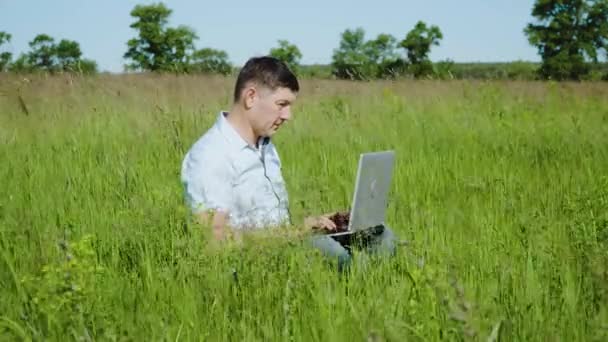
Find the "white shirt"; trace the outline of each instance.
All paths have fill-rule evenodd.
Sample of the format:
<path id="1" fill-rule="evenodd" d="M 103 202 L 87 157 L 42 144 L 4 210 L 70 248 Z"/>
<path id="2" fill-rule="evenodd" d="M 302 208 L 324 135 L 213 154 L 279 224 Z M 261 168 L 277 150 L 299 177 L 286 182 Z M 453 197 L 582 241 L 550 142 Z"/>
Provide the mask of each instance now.
<path id="1" fill-rule="evenodd" d="M 226 112 L 221 112 L 216 122 L 188 151 L 182 163 L 181 176 L 186 201 L 193 213 L 211 209 L 229 211 L 229 225 L 237 229 L 260 228 L 290 224 L 288 196 L 281 172 L 281 164 L 278 153 L 269 138 L 261 138 L 258 144 L 259 148 L 252 147 L 243 139 L 226 119 Z"/>

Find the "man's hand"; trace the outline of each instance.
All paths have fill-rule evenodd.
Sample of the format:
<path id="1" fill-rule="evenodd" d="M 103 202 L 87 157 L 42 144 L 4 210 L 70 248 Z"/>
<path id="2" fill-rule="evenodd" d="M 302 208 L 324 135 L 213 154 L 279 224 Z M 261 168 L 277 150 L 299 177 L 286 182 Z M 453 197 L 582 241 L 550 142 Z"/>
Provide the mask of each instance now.
<path id="1" fill-rule="evenodd" d="M 231 237 L 233 238 L 231 230 L 228 226 L 228 213 L 224 211 L 218 211 L 209 211 L 198 213 L 196 216 L 196 221 L 200 224 L 206 227 L 211 227 L 213 238 L 217 241 L 224 241 Z"/>
<path id="2" fill-rule="evenodd" d="M 324 229 L 330 231 L 335 231 L 337 227 L 336 224 L 329 218 L 334 214 L 332 213 L 326 214 L 319 216 L 313 216 L 305 218 L 304 222 L 304 226 L 309 229 Z"/>

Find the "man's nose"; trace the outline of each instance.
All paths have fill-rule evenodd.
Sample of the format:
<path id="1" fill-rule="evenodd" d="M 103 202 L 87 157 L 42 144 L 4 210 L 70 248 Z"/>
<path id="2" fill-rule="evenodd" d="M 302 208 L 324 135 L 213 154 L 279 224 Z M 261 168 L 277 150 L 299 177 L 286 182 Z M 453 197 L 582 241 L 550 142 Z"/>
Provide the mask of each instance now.
<path id="1" fill-rule="evenodd" d="M 280 117 L 281 119 L 285 120 L 289 120 L 291 117 L 291 111 L 289 107 L 285 107 L 282 111 Z"/>

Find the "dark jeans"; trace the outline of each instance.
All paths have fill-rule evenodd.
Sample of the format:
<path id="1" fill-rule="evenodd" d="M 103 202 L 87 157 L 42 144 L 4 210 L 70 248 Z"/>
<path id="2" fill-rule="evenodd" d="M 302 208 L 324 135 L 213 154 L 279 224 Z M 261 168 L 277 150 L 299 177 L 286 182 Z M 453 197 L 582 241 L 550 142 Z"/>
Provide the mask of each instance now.
<path id="1" fill-rule="evenodd" d="M 347 270 L 351 264 L 352 260 L 352 249 L 355 248 L 363 250 L 372 255 L 383 257 L 390 257 L 395 256 L 397 240 L 391 229 L 385 226 L 379 226 L 368 230 L 353 234 L 338 236 L 340 237 L 332 237 L 325 235 L 317 235 L 311 238 L 310 242 L 314 248 L 318 249 L 328 259 L 337 261 L 338 269 L 341 272 Z"/>

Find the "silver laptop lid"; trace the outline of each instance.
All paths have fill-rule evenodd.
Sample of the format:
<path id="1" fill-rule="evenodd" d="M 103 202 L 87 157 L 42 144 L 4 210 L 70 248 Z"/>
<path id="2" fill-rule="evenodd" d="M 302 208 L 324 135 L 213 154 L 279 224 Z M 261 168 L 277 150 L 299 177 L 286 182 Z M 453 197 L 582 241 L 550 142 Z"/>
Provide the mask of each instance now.
<path id="1" fill-rule="evenodd" d="M 394 151 L 389 151 L 373 152 L 361 154 L 357 174 L 355 190 L 353 198 L 348 230 L 355 231 L 377 226 L 385 223 L 386 209 L 388 205 L 388 195 L 392 177 L 394 161 Z"/>

